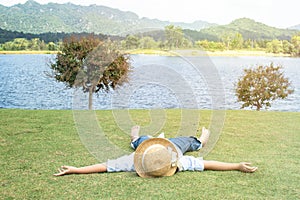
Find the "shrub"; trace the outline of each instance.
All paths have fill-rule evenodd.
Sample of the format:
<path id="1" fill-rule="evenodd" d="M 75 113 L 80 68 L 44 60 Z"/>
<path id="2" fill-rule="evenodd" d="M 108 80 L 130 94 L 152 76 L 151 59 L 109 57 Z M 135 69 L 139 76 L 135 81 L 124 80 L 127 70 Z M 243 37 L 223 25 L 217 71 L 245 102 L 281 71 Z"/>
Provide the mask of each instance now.
<path id="1" fill-rule="evenodd" d="M 295 90 L 291 89 L 291 82 L 289 82 L 288 78 L 285 78 L 281 70 L 283 66 L 274 66 L 272 62 L 269 66 L 263 66 L 261 65 L 253 69 L 244 69 L 244 75 L 239 79 L 235 89 L 236 95 L 238 99 L 238 102 L 244 102 L 241 107 L 242 108 L 249 107 L 253 108 L 254 106 L 258 111 L 263 107 L 267 108 L 272 106 L 270 102 L 274 100 L 279 98 L 284 99 Z"/>

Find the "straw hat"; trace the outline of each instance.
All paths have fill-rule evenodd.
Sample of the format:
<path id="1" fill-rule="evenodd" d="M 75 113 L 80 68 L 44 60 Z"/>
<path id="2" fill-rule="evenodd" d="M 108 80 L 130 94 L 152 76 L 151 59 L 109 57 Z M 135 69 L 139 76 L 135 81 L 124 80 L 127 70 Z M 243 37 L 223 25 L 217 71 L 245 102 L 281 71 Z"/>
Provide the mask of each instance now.
<path id="1" fill-rule="evenodd" d="M 178 153 L 176 148 L 172 142 L 167 139 L 163 138 L 151 138 L 141 143 L 138 147 L 135 152 L 134 159 L 134 163 L 135 169 L 137 173 L 140 177 L 151 177 L 172 176 L 176 171 L 177 167 Z"/>

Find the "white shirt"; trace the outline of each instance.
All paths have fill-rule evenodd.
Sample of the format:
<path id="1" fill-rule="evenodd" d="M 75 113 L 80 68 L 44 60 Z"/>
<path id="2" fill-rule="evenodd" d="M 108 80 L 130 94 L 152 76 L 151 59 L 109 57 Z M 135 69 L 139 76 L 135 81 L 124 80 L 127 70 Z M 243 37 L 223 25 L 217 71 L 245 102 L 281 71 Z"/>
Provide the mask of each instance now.
<path id="1" fill-rule="evenodd" d="M 123 156 L 119 158 L 112 160 L 108 160 L 106 164 L 107 166 L 107 172 L 135 172 L 134 163 L 134 153 L 131 153 L 133 154 Z M 203 159 L 200 157 L 197 158 L 193 156 L 185 156 L 185 155 L 180 157 L 177 163 L 180 172 L 181 171 L 203 171 L 204 169 Z"/>

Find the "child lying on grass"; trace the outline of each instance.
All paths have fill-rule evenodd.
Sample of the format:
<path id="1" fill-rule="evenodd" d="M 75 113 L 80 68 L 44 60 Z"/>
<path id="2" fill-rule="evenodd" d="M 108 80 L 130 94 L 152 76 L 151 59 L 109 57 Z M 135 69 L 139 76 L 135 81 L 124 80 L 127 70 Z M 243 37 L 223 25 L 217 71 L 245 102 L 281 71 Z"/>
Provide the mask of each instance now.
<path id="1" fill-rule="evenodd" d="M 258 167 L 251 166 L 251 163 L 246 162 L 236 163 L 231 163 L 215 161 L 208 161 L 198 157 L 183 155 L 189 151 L 197 151 L 207 144 L 210 135 L 209 130 L 203 127 L 201 137 L 197 138 L 192 136 L 190 137 L 181 137 L 165 139 L 160 137 L 156 138 L 152 138 L 151 136 L 139 136 L 140 126 L 134 126 L 131 130 L 131 145 L 135 152 L 129 155 L 123 156 L 114 160 L 109 160 L 105 163 L 97 164 L 78 168 L 70 166 L 62 166 L 54 176 L 61 176 L 71 174 L 83 174 L 107 172 L 136 172 L 141 177 L 154 177 L 171 176 L 175 174 L 175 172 L 188 171 L 193 171 L 216 170 L 220 171 L 237 170 L 243 172 L 247 172 L 251 173 L 256 171 Z"/>

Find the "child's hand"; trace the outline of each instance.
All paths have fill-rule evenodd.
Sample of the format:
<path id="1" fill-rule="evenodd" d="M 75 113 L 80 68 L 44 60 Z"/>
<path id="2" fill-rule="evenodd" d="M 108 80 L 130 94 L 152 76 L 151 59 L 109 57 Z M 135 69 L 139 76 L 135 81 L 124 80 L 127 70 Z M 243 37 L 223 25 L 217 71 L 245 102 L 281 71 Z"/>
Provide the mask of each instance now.
<path id="1" fill-rule="evenodd" d="M 239 171 L 247 173 L 251 173 L 255 172 L 258 168 L 258 167 L 251 166 L 251 163 L 243 162 L 242 161 L 239 165 Z"/>
<path id="2" fill-rule="evenodd" d="M 77 169 L 76 167 L 68 166 L 60 166 L 62 167 L 58 169 L 59 172 L 55 174 L 52 175 L 56 176 L 61 176 L 69 174 L 75 173 Z"/>

